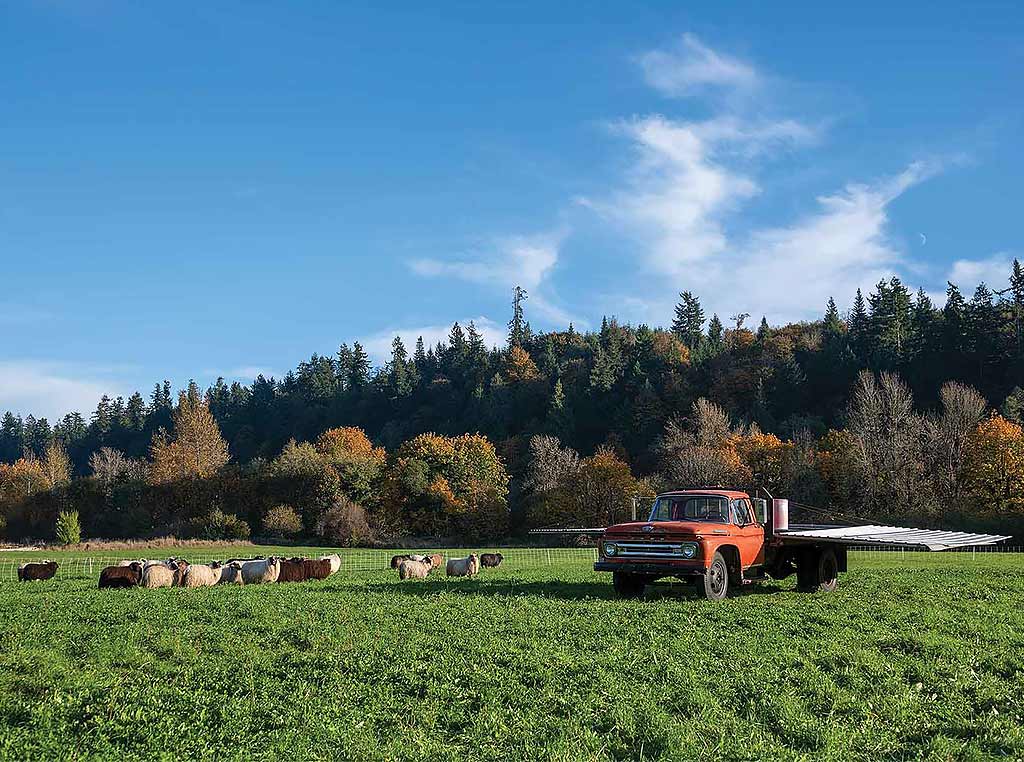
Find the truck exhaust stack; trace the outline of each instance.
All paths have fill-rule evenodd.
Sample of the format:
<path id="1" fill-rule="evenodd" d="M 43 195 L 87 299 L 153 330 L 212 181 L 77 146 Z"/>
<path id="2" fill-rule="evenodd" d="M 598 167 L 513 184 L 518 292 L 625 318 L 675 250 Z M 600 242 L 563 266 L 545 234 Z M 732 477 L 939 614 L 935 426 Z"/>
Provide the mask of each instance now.
<path id="1" fill-rule="evenodd" d="M 773 499 L 773 516 L 772 527 L 773 533 L 775 532 L 788 530 L 789 526 L 788 499 Z"/>

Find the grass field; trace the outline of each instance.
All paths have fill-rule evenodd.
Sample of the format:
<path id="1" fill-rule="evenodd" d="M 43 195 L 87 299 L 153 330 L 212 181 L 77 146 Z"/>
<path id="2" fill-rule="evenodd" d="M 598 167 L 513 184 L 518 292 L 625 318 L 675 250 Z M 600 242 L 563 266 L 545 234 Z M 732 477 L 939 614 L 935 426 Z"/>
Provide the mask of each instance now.
<path id="1" fill-rule="evenodd" d="M 223 759 L 555 759 L 562 760 L 931 758 L 957 760 L 1024 756 L 1024 556 L 923 554 L 855 556 L 836 594 L 800 595 L 789 580 L 715 604 L 695 599 L 683 585 L 655 585 L 640 602 L 613 600 L 608 576 L 591 572 L 587 556 L 524 554 L 476 579 L 399 583 L 393 571 L 344 572 L 323 582 L 238 588 L 97 591 L 94 577 L 64 578 L 38 584 L 0 583 L 0 758 Z"/>

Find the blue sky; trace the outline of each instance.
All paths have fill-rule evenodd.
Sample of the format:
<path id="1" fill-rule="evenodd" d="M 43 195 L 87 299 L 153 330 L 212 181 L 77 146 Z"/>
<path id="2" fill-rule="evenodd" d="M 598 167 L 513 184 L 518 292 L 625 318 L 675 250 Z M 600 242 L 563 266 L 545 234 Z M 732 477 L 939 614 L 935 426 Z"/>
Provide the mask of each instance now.
<path id="1" fill-rule="evenodd" d="M 90 411 L 101 393 L 128 394 L 166 377 L 176 383 L 283 373 L 308 356 L 360 338 L 380 362 L 393 334 L 438 340 L 453 320 L 475 320 L 493 341 L 501 341 L 514 283 L 531 292 L 526 311 L 535 327 L 594 326 L 605 313 L 633 323 L 666 324 L 677 292 L 690 288 L 724 318 L 741 311 L 774 321 L 817 317 L 830 294 L 846 309 L 854 291 L 892 273 L 937 294 L 952 277 L 969 292 L 980 279 L 1002 288 L 1008 261 L 1024 252 L 1019 230 L 1024 169 L 1024 10 L 1019 3 L 703 4 L 400 3 L 120 3 L 104 0 L 14 2 L 0 5 L 0 306 L 0 408 L 55 417 L 73 408 Z"/>

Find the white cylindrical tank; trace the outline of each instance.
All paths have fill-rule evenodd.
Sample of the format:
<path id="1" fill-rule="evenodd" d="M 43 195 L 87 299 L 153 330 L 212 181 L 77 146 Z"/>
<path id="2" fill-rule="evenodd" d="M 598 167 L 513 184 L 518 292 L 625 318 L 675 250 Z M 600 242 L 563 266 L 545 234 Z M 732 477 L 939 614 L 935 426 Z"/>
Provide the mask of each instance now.
<path id="1" fill-rule="evenodd" d="M 786 530 L 789 528 L 788 503 L 788 499 L 773 499 L 773 531 Z"/>

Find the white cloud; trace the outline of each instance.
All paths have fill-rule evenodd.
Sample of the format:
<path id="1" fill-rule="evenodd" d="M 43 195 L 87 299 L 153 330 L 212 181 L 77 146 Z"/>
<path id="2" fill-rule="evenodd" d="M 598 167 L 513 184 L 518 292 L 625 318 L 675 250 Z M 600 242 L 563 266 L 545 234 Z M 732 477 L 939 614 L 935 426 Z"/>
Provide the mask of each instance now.
<path id="1" fill-rule="evenodd" d="M 1014 256 L 1008 252 L 999 252 L 987 258 L 975 260 L 963 259 L 956 260 L 946 276 L 947 280 L 957 285 L 970 296 L 970 290 L 983 282 L 992 290 L 1001 290 L 1008 287 Z"/>
<path id="2" fill-rule="evenodd" d="M 729 244 L 724 226 L 724 217 L 761 191 L 758 185 L 748 174 L 729 166 L 729 158 L 755 156 L 767 150 L 814 139 L 815 131 L 792 120 L 744 123 L 731 116 L 699 122 L 675 121 L 655 115 L 619 125 L 618 130 L 632 140 L 636 156 L 624 189 L 605 200 L 584 200 L 585 204 L 628 228 L 644 242 L 649 265 L 657 272 L 677 276 L 687 273 L 694 263 L 704 261 L 724 253 Z"/>
<path id="3" fill-rule="evenodd" d="M 880 279 L 896 272 L 903 260 L 903 250 L 888 229 L 888 205 L 908 189 L 932 176 L 939 168 L 936 164 L 914 163 L 899 174 L 872 185 L 850 184 L 838 192 L 818 198 L 819 211 L 787 226 L 756 230 L 740 248 L 734 261 L 726 261 L 712 272 L 711 291 L 720 294 L 732 283 L 744 283 L 743 290 L 727 294 L 731 303 L 758 317 L 764 313 L 774 320 L 797 320 L 820 316 L 830 295 L 840 304 L 849 304 L 857 287 L 868 289 Z"/>
<path id="4" fill-rule="evenodd" d="M 445 343 L 453 324 L 442 324 L 388 329 L 369 335 L 359 340 L 375 365 L 382 366 L 390 360 L 393 341 L 396 335 L 400 336 L 408 352 L 412 355 L 418 337 L 422 337 L 427 348 L 435 346 L 438 342 Z M 487 347 L 502 346 L 506 340 L 506 327 L 486 317 L 480 316 L 458 321 L 465 331 L 471 321 L 482 336 Z"/>
<path id="5" fill-rule="evenodd" d="M 93 410 L 104 393 L 112 397 L 123 393 L 118 383 L 107 380 L 83 377 L 82 373 L 62 364 L 31 361 L 1 361 L 0 366 L 0 411 L 9 411 L 23 415 L 31 414 L 37 417 L 46 417 L 52 424 L 70 412 L 77 411 L 88 417 L 89 412 Z"/>
<path id="6" fill-rule="evenodd" d="M 453 277 L 477 284 L 510 289 L 516 285 L 522 286 L 529 294 L 529 308 L 546 320 L 556 323 L 568 323 L 572 318 L 546 294 L 550 291 L 549 278 L 559 259 L 560 247 L 567 234 L 565 229 L 548 233 L 529 236 L 510 236 L 495 238 L 487 248 L 468 257 L 451 261 L 432 258 L 414 260 L 408 264 L 414 272 L 425 277 Z"/>
<path id="7" fill-rule="evenodd" d="M 711 87 L 722 87 L 748 89 L 758 84 L 760 77 L 754 67 L 736 58 L 715 51 L 705 45 L 693 34 L 684 34 L 677 45 L 669 50 L 654 50 L 641 55 L 639 62 L 648 84 L 666 96 L 687 96 L 697 94 Z"/>

